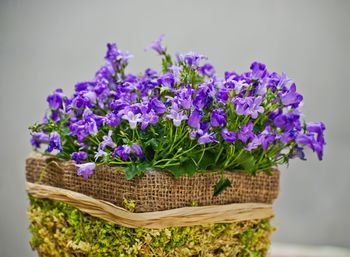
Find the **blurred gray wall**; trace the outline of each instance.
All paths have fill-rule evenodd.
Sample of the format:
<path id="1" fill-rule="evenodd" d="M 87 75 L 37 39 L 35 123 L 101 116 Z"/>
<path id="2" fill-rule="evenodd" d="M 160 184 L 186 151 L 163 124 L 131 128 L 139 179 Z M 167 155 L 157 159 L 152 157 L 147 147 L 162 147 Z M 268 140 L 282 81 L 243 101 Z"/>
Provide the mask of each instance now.
<path id="1" fill-rule="evenodd" d="M 24 188 L 24 159 L 30 151 L 28 126 L 40 119 L 46 108 L 46 96 L 59 86 L 70 94 L 75 83 L 92 77 L 95 71 L 103 62 L 106 42 L 116 41 L 122 49 L 127 49 L 136 56 L 131 62 L 131 71 L 141 71 L 148 66 L 159 67 L 159 61 L 154 53 L 144 53 L 143 48 L 162 32 L 166 34 L 166 43 L 171 51 L 183 51 L 194 50 L 208 56 L 219 72 L 226 70 L 245 71 L 253 60 L 259 60 L 267 64 L 270 70 L 283 71 L 296 81 L 299 90 L 305 97 L 304 112 L 308 120 L 323 121 L 327 124 L 325 160 L 319 163 L 310 152 L 308 162 L 292 161 L 288 169 L 282 167 L 281 194 L 275 205 L 276 217 L 274 223 L 279 229 L 272 239 L 276 242 L 288 242 L 308 244 L 350 246 L 350 185 L 350 141 L 349 132 L 350 106 L 349 102 L 350 90 L 350 1 L 180 1 L 149 1 L 50 1 L 1 1 L 0 6 L 0 125 L 1 146 L 0 195 L 0 257 L 34 256 L 28 244 L 26 209 L 28 205 Z"/>

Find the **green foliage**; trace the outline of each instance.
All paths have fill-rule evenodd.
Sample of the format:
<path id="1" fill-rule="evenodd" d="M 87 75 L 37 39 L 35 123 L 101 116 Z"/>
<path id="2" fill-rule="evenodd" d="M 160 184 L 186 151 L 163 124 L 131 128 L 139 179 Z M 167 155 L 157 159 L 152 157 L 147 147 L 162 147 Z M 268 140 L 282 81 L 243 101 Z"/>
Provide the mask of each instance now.
<path id="1" fill-rule="evenodd" d="M 30 196 L 31 206 L 29 210 L 30 228 L 32 235 L 30 243 L 33 248 L 37 250 L 40 256 L 51 257 L 71 257 L 75 256 L 84 257 L 117 256 L 131 257 L 138 256 L 166 256 L 170 257 L 175 256 L 183 257 L 188 256 L 234 256 L 239 257 L 266 256 L 270 244 L 269 237 L 273 230 L 268 220 L 257 220 L 225 224 L 213 224 L 201 226 L 183 227 L 174 227 L 163 229 L 125 228 L 88 215 L 64 203 L 56 201 L 39 199 Z M 131 203 L 126 201 L 129 206 Z"/>
<path id="2" fill-rule="evenodd" d="M 214 196 L 218 196 L 224 189 L 231 186 L 231 183 L 229 179 L 225 178 L 222 176 L 219 181 L 215 186 L 214 191 Z"/>

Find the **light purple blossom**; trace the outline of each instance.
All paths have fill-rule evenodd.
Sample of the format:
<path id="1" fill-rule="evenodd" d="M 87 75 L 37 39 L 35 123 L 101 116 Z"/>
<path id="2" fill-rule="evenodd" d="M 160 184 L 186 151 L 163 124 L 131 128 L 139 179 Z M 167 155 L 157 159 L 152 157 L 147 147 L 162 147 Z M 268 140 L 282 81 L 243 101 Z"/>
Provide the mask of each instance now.
<path id="1" fill-rule="evenodd" d="M 247 151 L 251 151 L 257 148 L 261 145 L 262 141 L 261 143 L 261 138 L 257 136 L 254 135 L 252 138 L 252 139 L 247 145 L 245 148 Z"/>
<path id="2" fill-rule="evenodd" d="M 35 148 L 39 148 L 41 143 L 48 143 L 49 141 L 49 135 L 45 133 L 41 132 L 33 132 L 32 135 L 31 143 Z"/>
<path id="3" fill-rule="evenodd" d="M 152 42 L 148 48 L 146 48 L 146 50 L 151 49 L 152 49 L 158 53 L 160 55 L 161 55 L 165 54 L 166 50 L 166 48 L 162 45 L 162 41 L 164 38 L 165 37 L 163 33 L 162 35 L 159 36 L 156 40 Z"/>
<path id="4" fill-rule="evenodd" d="M 126 115 L 125 113 L 122 117 L 122 119 L 124 119 L 128 121 L 129 123 L 129 125 L 131 129 L 135 129 L 137 127 L 137 123 L 142 122 L 141 115 L 140 113 L 136 114 L 135 115 L 132 111 L 128 111 Z"/>
<path id="5" fill-rule="evenodd" d="M 262 100 L 262 96 L 257 96 L 259 97 L 249 97 L 243 98 L 237 97 L 234 101 L 235 106 L 237 114 L 240 115 L 249 115 L 254 119 L 258 118 L 259 113 L 263 113 L 265 109 L 261 106 Z"/>
<path id="6" fill-rule="evenodd" d="M 100 157 L 104 157 L 108 155 L 107 154 L 104 150 L 103 152 L 103 149 L 99 148 L 97 152 L 96 151 L 94 158 L 95 156 L 95 163 Z"/>
<path id="7" fill-rule="evenodd" d="M 166 115 L 166 117 L 172 120 L 173 120 L 173 125 L 177 127 L 181 125 L 181 123 L 183 120 L 187 120 L 187 115 L 185 115 L 183 111 L 179 111 L 174 109 L 171 109 L 170 112 L 170 114 Z"/>
<path id="8" fill-rule="evenodd" d="M 92 162 L 88 162 L 90 163 L 78 164 L 75 165 L 78 167 L 78 173 L 77 171 L 78 176 L 83 176 L 85 180 L 88 180 L 89 176 L 91 176 L 92 175 L 94 170 L 96 166 L 96 164 Z"/>
<path id="9" fill-rule="evenodd" d="M 103 141 L 99 144 L 101 145 L 99 146 L 101 150 L 104 150 L 106 146 L 108 146 L 115 149 L 116 145 L 113 141 L 111 137 L 113 132 L 111 131 L 113 130 L 109 130 L 108 135 L 104 135 L 103 137 Z"/>
<path id="10" fill-rule="evenodd" d="M 303 98 L 303 96 L 296 92 L 296 85 L 294 84 L 292 84 L 289 90 L 284 93 L 282 93 L 279 95 L 284 106 L 289 106 L 298 107 L 301 102 L 302 102 Z"/>
<path id="11" fill-rule="evenodd" d="M 216 139 L 215 135 L 212 133 L 204 133 L 203 135 L 198 138 L 199 145 L 200 144 L 205 144 L 213 142 L 219 142 Z"/>
<path id="12" fill-rule="evenodd" d="M 239 139 L 244 143 L 246 143 L 249 139 L 254 138 L 255 134 L 253 132 L 253 124 L 254 123 L 250 122 L 246 125 L 241 125 L 239 129 L 238 136 Z"/>
<path id="13" fill-rule="evenodd" d="M 142 116 L 141 130 L 142 130 L 146 129 L 149 125 L 150 124 L 154 125 L 155 124 L 158 122 L 159 118 L 156 114 L 154 110 L 152 109 L 150 112 L 146 113 L 145 112 Z"/>

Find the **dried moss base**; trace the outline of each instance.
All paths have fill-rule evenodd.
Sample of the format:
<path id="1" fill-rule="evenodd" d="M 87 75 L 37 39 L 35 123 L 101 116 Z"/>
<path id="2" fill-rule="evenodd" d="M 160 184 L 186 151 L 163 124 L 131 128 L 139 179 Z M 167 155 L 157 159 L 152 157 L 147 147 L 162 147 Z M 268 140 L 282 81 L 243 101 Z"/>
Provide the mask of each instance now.
<path id="1" fill-rule="evenodd" d="M 274 229 L 267 220 L 260 220 L 240 222 L 229 224 L 215 224 L 202 226 L 182 227 L 176 227 L 165 229 L 128 228 L 116 225 L 88 215 L 69 205 L 57 201 L 39 199 L 29 196 L 31 205 L 29 210 L 30 228 L 32 235 L 30 243 L 33 249 L 36 249 L 40 256 L 51 257 L 63 257 L 79 256 L 83 257 L 102 256 L 180 256 L 220 256 L 261 257 L 266 256 L 270 243 L 269 238 Z"/>

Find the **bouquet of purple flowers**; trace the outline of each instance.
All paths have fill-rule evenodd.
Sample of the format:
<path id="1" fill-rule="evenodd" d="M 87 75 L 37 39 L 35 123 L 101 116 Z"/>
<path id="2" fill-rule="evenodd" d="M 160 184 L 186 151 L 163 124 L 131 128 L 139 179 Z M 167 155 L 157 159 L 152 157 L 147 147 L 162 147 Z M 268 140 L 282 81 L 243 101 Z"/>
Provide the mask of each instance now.
<path id="1" fill-rule="evenodd" d="M 304 160 L 305 146 L 313 150 L 321 161 L 323 153 L 325 125 L 321 122 L 304 122 L 300 109 L 304 97 L 297 92 L 295 83 L 284 74 L 268 71 L 264 64 L 257 62 L 252 63 L 249 71 L 240 74 L 232 71 L 226 71 L 223 77 L 219 77 L 205 56 L 191 52 L 177 55 L 174 59 L 162 44 L 163 35 L 149 46 L 162 57 L 162 72 L 147 68 L 144 73 L 138 75 L 127 73 L 126 69 L 131 55 L 120 50 L 115 43 L 107 44 L 106 63 L 96 73 L 94 79 L 75 84 L 75 93 L 69 97 L 59 88 L 47 97 L 49 108 L 41 123 L 35 124 L 30 128 L 32 137 L 31 142 L 35 148 L 40 148 L 41 144 L 47 144 L 44 154 L 54 155 L 65 160 L 74 160 L 78 167 L 78 174 L 88 179 L 97 165 L 103 164 L 124 166 L 126 175 L 129 180 L 151 168 L 170 171 L 175 177 L 189 175 L 207 170 L 244 170 L 252 174 L 259 170 L 269 171 L 272 166 L 288 163 L 290 159 L 297 157 Z M 230 183 L 222 177 L 217 186 L 217 193 Z"/>

